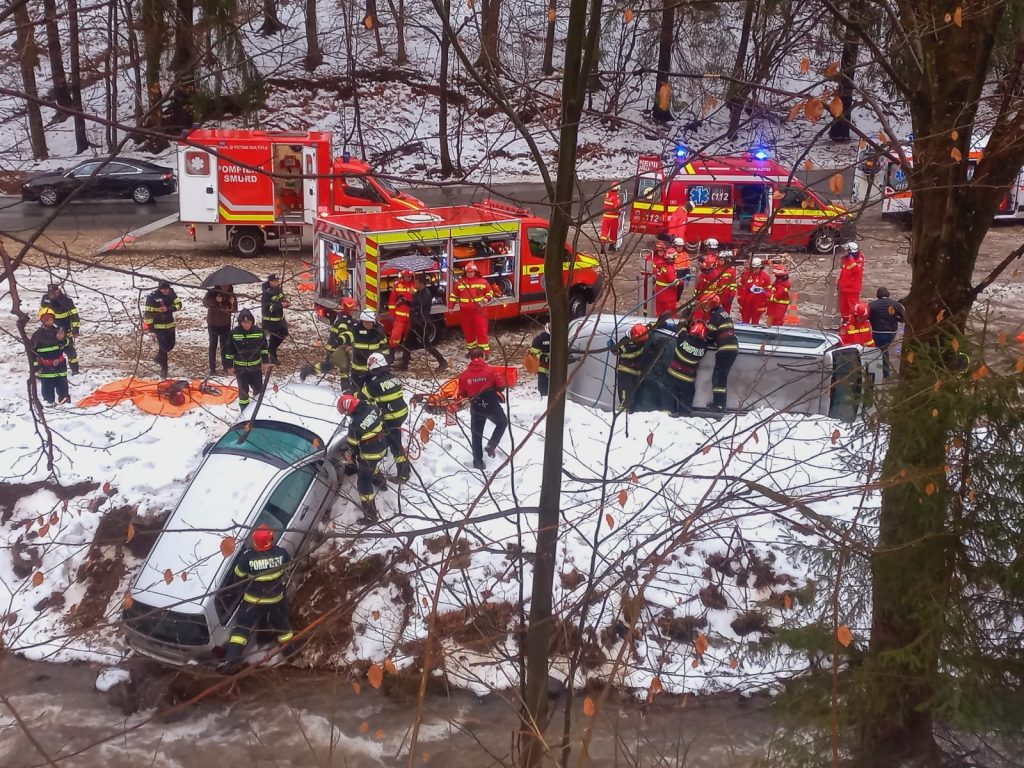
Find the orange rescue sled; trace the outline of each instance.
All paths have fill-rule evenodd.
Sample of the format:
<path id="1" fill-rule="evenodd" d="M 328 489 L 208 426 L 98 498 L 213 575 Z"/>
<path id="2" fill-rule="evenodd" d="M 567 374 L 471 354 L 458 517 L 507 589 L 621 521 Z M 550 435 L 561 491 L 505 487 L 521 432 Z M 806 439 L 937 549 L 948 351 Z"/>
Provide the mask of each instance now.
<path id="1" fill-rule="evenodd" d="M 172 417 L 179 417 L 188 411 L 199 406 L 226 405 L 235 401 L 239 395 L 236 386 L 217 384 L 206 381 L 169 380 L 157 381 L 129 377 L 104 385 L 78 403 L 78 407 L 92 407 L 102 405 L 112 406 L 125 401 L 131 401 L 141 410 L 149 414 Z"/>

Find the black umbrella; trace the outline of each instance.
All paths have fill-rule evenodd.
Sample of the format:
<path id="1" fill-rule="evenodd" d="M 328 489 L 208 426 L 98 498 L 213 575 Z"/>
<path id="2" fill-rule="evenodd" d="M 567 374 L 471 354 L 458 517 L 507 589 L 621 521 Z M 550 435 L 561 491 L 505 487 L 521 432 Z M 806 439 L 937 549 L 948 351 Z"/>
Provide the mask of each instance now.
<path id="1" fill-rule="evenodd" d="M 225 265 L 207 276 L 202 282 L 200 287 L 205 288 L 211 288 L 220 285 L 235 285 L 261 282 L 261 278 L 254 274 L 246 270 L 230 265 Z"/>

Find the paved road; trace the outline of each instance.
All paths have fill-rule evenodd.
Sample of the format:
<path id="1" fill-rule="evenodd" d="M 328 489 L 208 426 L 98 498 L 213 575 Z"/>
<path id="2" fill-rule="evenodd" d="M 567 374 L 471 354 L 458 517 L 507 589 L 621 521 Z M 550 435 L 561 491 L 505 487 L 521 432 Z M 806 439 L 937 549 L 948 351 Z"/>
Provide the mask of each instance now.
<path id="1" fill-rule="evenodd" d="M 174 213 L 177 207 L 177 196 L 169 196 L 158 200 L 155 204 L 139 206 L 129 201 L 111 200 L 77 202 L 69 205 L 51 226 L 54 230 L 80 232 L 115 230 L 122 232 L 135 229 Z M 415 188 L 410 191 L 430 205 L 463 204 L 491 197 L 498 200 L 528 207 L 539 215 L 548 215 L 549 209 L 545 191 L 541 183 L 519 182 L 495 185 L 488 189 L 476 186 L 464 186 Z M 44 223 L 53 211 L 36 203 L 24 203 L 14 197 L 0 197 L 0 231 L 25 236 Z M 590 214 L 597 213 L 606 182 L 581 182 L 580 191 L 589 202 Z M 827 181 L 831 174 L 823 170 L 800 174 L 815 188 L 827 194 Z M 846 172 L 844 189 L 850 189 L 850 173 Z"/>

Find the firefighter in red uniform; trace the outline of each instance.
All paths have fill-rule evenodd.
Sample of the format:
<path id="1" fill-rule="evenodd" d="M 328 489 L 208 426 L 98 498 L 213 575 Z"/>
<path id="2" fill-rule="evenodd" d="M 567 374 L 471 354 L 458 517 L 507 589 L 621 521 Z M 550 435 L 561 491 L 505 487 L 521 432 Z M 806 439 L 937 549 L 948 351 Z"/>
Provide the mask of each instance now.
<path id="1" fill-rule="evenodd" d="M 857 303 L 854 307 L 850 318 L 844 321 L 839 331 L 841 340 L 844 345 L 858 344 L 865 347 L 875 347 L 869 316 L 869 306 L 865 303 Z"/>
<path id="2" fill-rule="evenodd" d="M 731 311 L 732 302 L 737 290 L 737 281 L 734 268 L 727 263 L 722 263 L 717 255 L 709 254 L 703 258 L 702 271 L 696 287 L 695 294 L 698 301 L 702 301 L 711 294 L 717 294 L 727 312 Z M 731 251 L 722 251 L 723 257 L 731 257 Z"/>
<path id="3" fill-rule="evenodd" d="M 464 268 L 464 274 L 455 284 L 452 290 L 452 297 L 459 309 L 460 321 L 469 353 L 476 349 L 480 349 L 486 354 L 490 351 L 487 320 L 483 307 L 495 296 L 492 287 L 479 273 L 477 265 L 470 261 Z"/>
<path id="4" fill-rule="evenodd" d="M 619 226 L 622 201 L 618 185 L 614 185 L 604 195 L 600 240 L 602 254 L 606 247 L 612 251 L 616 250 L 619 237 Z"/>
<path id="5" fill-rule="evenodd" d="M 786 267 L 778 266 L 774 271 L 775 281 L 771 288 L 768 300 L 767 313 L 767 323 L 768 327 L 784 325 L 786 316 L 791 300 L 790 294 L 791 284 Z"/>
<path id="6" fill-rule="evenodd" d="M 722 263 L 720 276 L 717 282 L 718 290 L 715 292 L 719 295 L 722 307 L 726 313 L 731 313 L 733 302 L 737 294 L 738 288 L 738 282 L 735 268 L 731 262 L 733 255 L 733 251 L 722 251 L 721 257 Z"/>
<path id="7" fill-rule="evenodd" d="M 401 271 L 399 278 L 391 285 L 388 307 L 394 321 L 388 345 L 393 349 L 398 347 L 403 341 L 410 328 L 410 321 L 413 299 L 417 290 L 414 279 L 414 273 L 407 269 Z"/>
<path id="8" fill-rule="evenodd" d="M 498 394 L 506 385 L 502 372 L 486 363 L 483 350 L 478 348 L 470 351 L 470 363 L 458 378 L 458 397 L 470 400 L 471 445 L 474 469 L 485 470 L 483 458 L 483 430 L 487 420 L 494 421 L 495 427 L 486 449 L 488 456 L 494 457 L 499 443 L 507 427 L 508 422 Z"/>
<path id="9" fill-rule="evenodd" d="M 678 293 L 676 288 L 677 280 L 677 275 L 674 256 L 663 247 L 656 248 L 652 264 L 652 271 L 654 278 L 655 300 L 655 314 L 660 317 L 664 312 L 673 313 L 677 307 Z"/>
<path id="10" fill-rule="evenodd" d="M 749 267 L 740 275 L 739 284 L 738 299 L 742 323 L 759 324 L 762 315 L 767 309 L 770 290 L 771 277 L 763 267 L 763 260 L 759 257 L 754 257 Z"/>
<path id="11" fill-rule="evenodd" d="M 846 253 L 843 258 L 837 282 L 838 300 L 838 311 L 843 321 L 849 320 L 852 316 L 855 305 L 860 301 L 864 274 L 864 255 L 860 252 L 858 243 L 851 242 L 846 244 Z"/>
<path id="12" fill-rule="evenodd" d="M 675 211 L 671 213 L 668 219 L 667 234 L 674 242 L 677 239 L 685 239 L 685 233 L 688 220 L 688 209 L 685 202 L 678 205 Z"/>

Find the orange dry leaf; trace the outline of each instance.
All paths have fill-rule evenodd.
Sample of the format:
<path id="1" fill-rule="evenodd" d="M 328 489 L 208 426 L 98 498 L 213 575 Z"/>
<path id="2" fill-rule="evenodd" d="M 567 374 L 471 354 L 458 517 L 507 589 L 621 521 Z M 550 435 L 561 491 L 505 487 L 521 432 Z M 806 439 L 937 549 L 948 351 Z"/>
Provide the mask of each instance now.
<path id="1" fill-rule="evenodd" d="M 136 532 L 134 525 L 130 521 L 127 528 L 126 543 L 130 543 L 134 539 Z"/>
<path id="2" fill-rule="evenodd" d="M 934 408 L 931 413 L 932 417 L 934 418 L 938 417 L 939 413 L 940 413 L 939 409 L 935 408 Z"/>
<path id="3" fill-rule="evenodd" d="M 952 14 L 948 13 L 947 12 L 944 16 L 944 21 L 949 24 L 952 20 Z"/>
<path id="4" fill-rule="evenodd" d="M 1015 372 L 1019 374 L 1024 373 L 1024 358 L 1019 358 L 1015 365 Z"/>
<path id="5" fill-rule="evenodd" d="M 435 420 L 431 418 L 427 418 L 424 422 L 423 426 L 427 428 L 428 430 L 433 431 L 435 428 L 436 424 Z"/>
<path id="6" fill-rule="evenodd" d="M 39 528 L 38 535 L 40 537 L 46 536 L 49 530 L 50 526 L 48 523 Z"/>
<path id="7" fill-rule="evenodd" d="M 352 686 L 353 690 L 356 695 L 360 695 L 361 691 L 361 684 L 357 681 L 352 681 Z"/>
<path id="8" fill-rule="evenodd" d="M 368 670 L 367 677 L 369 682 L 373 688 L 378 689 L 381 687 L 383 680 L 383 669 L 375 663 L 373 663 Z"/>
<path id="9" fill-rule="evenodd" d="M 584 700 L 583 710 L 585 715 L 589 717 L 593 717 L 595 713 L 595 705 L 593 700 L 591 697 L 587 696 Z"/>
<path id="10" fill-rule="evenodd" d="M 811 63 L 809 58 L 803 57 L 800 63 L 800 72 L 805 74 L 809 72 Z"/>
<path id="11" fill-rule="evenodd" d="M 372 613 L 372 618 L 376 621 L 380 619 L 381 615 L 380 611 L 375 609 Z"/>
<path id="12" fill-rule="evenodd" d="M 425 444 L 429 442 L 430 436 L 430 432 L 425 425 L 422 425 L 419 430 L 419 437 L 421 442 Z"/>
<path id="13" fill-rule="evenodd" d="M 630 24 L 635 18 L 635 14 L 632 8 L 626 8 L 623 15 L 625 23 Z"/>
<path id="14" fill-rule="evenodd" d="M 369 730 L 369 726 L 368 722 L 364 721 L 359 724 L 359 733 L 366 734 Z"/>
<path id="15" fill-rule="evenodd" d="M 549 7 L 548 11 L 547 16 L 548 21 L 553 23 L 556 19 L 556 9 L 553 7 Z"/>
<path id="16" fill-rule="evenodd" d="M 372 29 L 374 24 L 373 19 L 371 15 L 367 15 L 363 21 L 365 28 L 368 30 Z"/>
<path id="17" fill-rule="evenodd" d="M 383 737 L 384 733 L 382 729 L 378 729 L 375 733 L 374 735 L 374 739 L 377 740 L 381 740 Z"/>
<path id="18" fill-rule="evenodd" d="M 818 122 L 822 116 L 824 111 L 824 104 L 820 99 L 812 97 L 804 104 L 804 115 L 813 123 Z"/>
<path id="19" fill-rule="evenodd" d="M 825 76 L 829 78 L 834 78 L 838 74 L 840 66 L 838 62 L 834 62 L 829 64 L 825 71 Z"/>
<path id="20" fill-rule="evenodd" d="M 804 168 L 808 171 L 813 170 L 814 166 L 814 162 L 810 159 L 806 159 L 804 163 Z"/>
<path id="21" fill-rule="evenodd" d="M 962 159 L 962 152 L 956 147 L 952 147 L 950 154 L 951 158 L 956 162 L 960 162 Z"/>
<path id="22" fill-rule="evenodd" d="M 842 175 L 838 173 L 831 175 L 829 182 L 829 189 L 834 194 L 838 194 L 843 191 L 844 181 Z"/>
<path id="23" fill-rule="evenodd" d="M 958 6 L 955 10 L 953 16 L 953 22 L 958 28 L 962 28 L 963 16 L 963 11 L 961 6 Z"/>
<path id="24" fill-rule="evenodd" d="M 913 364 L 915 357 L 915 353 L 912 351 L 907 354 L 906 358 L 906 362 L 909 364 Z"/>
<path id="25" fill-rule="evenodd" d="M 952 141 L 956 141 L 959 137 L 959 135 L 958 131 L 954 129 L 950 132 L 950 137 Z"/>
<path id="26" fill-rule="evenodd" d="M 166 569 L 163 573 L 163 578 L 166 584 L 171 584 L 174 578 L 173 573 L 170 569 Z"/>
<path id="27" fill-rule="evenodd" d="M 658 693 L 663 692 L 663 687 L 659 677 L 654 677 L 651 682 L 648 693 L 647 702 L 651 703 Z"/>
<path id="28" fill-rule="evenodd" d="M 706 635 L 703 633 L 699 633 L 695 641 L 695 649 L 698 655 L 702 655 L 709 649 L 709 642 Z"/>
<path id="29" fill-rule="evenodd" d="M 618 494 L 618 500 L 620 507 L 624 508 L 628 499 L 628 493 L 626 489 L 622 489 Z"/>
<path id="30" fill-rule="evenodd" d="M 111 495 L 113 489 L 109 481 L 108 482 L 104 482 L 102 486 L 102 490 L 105 495 Z"/>
<path id="31" fill-rule="evenodd" d="M 41 585 L 44 581 L 44 577 L 42 573 L 37 571 L 32 577 L 32 584 L 37 587 Z"/>
<path id="32" fill-rule="evenodd" d="M 647 437 L 646 440 L 647 440 L 647 444 L 650 448 L 653 444 L 654 440 L 654 433 L 650 432 Z"/>
<path id="33" fill-rule="evenodd" d="M 788 610 L 792 609 L 794 602 L 793 598 L 790 594 L 786 593 L 783 597 L 783 602 L 784 608 Z"/>
<path id="34" fill-rule="evenodd" d="M 951 342 L 952 349 L 956 352 L 959 352 L 960 344 L 959 339 L 954 337 Z"/>
<path id="35" fill-rule="evenodd" d="M 990 371 L 986 364 L 981 364 L 972 375 L 972 380 L 976 382 L 984 378 L 989 374 Z"/>
<path id="36" fill-rule="evenodd" d="M 831 435 L 831 442 L 834 446 L 838 441 L 841 435 L 840 431 L 836 428 Z"/>
<path id="37" fill-rule="evenodd" d="M 234 537 L 226 536 L 220 541 L 220 551 L 224 557 L 228 557 L 234 553 L 236 548 L 236 541 Z"/>
<path id="38" fill-rule="evenodd" d="M 614 519 L 612 515 L 606 513 L 605 518 L 606 523 L 610 530 L 614 528 L 615 523 Z"/>
<path id="39" fill-rule="evenodd" d="M 804 100 L 795 104 L 790 110 L 787 116 L 787 122 L 793 122 L 799 115 L 804 108 L 805 104 Z"/>
<path id="40" fill-rule="evenodd" d="M 738 661 L 735 657 L 730 659 L 730 667 L 735 670 L 738 666 Z"/>
<path id="41" fill-rule="evenodd" d="M 123 603 L 126 610 L 130 610 L 134 603 L 134 601 L 130 593 L 126 593 Z"/>
<path id="42" fill-rule="evenodd" d="M 695 669 L 699 666 L 699 660 L 696 658 L 694 658 L 691 663 L 691 667 Z"/>
<path id="43" fill-rule="evenodd" d="M 933 482 L 929 482 L 926 486 L 925 491 L 927 496 L 931 496 L 935 494 L 937 490 L 936 486 Z"/>
<path id="44" fill-rule="evenodd" d="M 844 647 L 848 647 L 852 643 L 853 637 L 852 631 L 850 629 L 847 625 L 839 626 L 836 631 L 836 637 L 839 643 Z"/>
<path id="45" fill-rule="evenodd" d="M 384 662 L 384 670 L 390 674 L 396 674 L 397 672 L 396 668 L 393 662 L 390 658 L 386 658 Z"/>
<path id="46" fill-rule="evenodd" d="M 844 109 L 842 101 L 840 97 L 836 96 L 829 102 L 828 109 L 834 118 L 838 118 L 842 116 Z"/>
<path id="47" fill-rule="evenodd" d="M 711 450 L 711 445 L 707 445 L 702 448 L 702 453 L 703 455 L 707 455 L 709 454 Z"/>
<path id="48" fill-rule="evenodd" d="M 639 483 L 639 478 L 636 472 L 635 471 L 631 474 L 630 478 L 630 482 L 635 485 Z"/>
<path id="49" fill-rule="evenodd" d="M 1008 335 L 1004 332 L 999 334 L 998 339 L 998 343 L 1001 347 L 1006 345 L 1008 340 Z"/>

